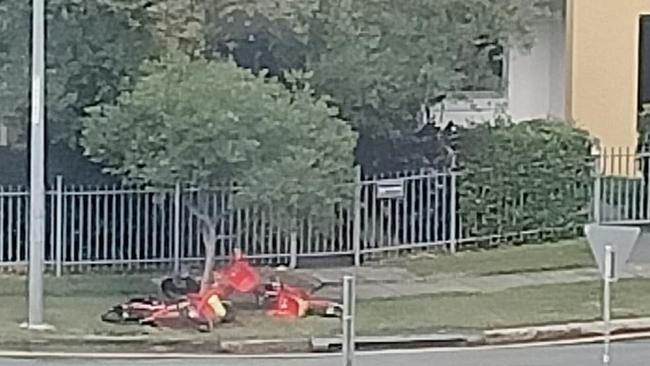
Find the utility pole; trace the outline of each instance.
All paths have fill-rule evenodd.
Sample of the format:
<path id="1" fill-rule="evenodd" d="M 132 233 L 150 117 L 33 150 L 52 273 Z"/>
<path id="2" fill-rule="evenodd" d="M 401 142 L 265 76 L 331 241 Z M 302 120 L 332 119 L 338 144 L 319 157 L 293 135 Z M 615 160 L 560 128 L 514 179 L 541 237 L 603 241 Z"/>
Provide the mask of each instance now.
<path id="1" fill-rule="evenodd" d="M 32 0 L 32 75 L 31 104 L 30 177 L 30 196 L 29 201 L 30 207 L 29 230 L 29 267 L 28 328 L 33 329 L 43 328 L 43 259 L 45 235 L 45 173 L 45 110 L 44 105 L 45 93 L 44 89 L 45 83 L 45 0 Z"/>

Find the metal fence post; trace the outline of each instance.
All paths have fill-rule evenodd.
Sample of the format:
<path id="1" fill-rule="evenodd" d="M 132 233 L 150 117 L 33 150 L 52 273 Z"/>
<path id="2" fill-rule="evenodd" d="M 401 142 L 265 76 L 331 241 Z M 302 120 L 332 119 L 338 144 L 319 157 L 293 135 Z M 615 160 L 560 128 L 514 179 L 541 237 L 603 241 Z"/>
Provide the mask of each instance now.
<path id="1" fill-rule="evenodd" d="M 361 265 L 361 198 L 362 182 L 361 173 L 361 169 L 359 165 L 354 169 L 356 170 L 355 181 L 353 204 L 353 236 L 352 234 L 354 257 L 354 265 L 357 267 Z"/>
<path id="2" fill-rule="evenodd" d="M 173 250 L 173 271 L 176 275 L 180 273 L 180 233 L 181 227 L 180 223 L 181 219 L 181 187 L 179 182 L 175 183 L 174 196 L 174 227 Z"/>
<path id="3" fill-rule="evenodd" d="M 457 191 L 457 174 L 455 170 L 456 168 L 456 157 L 455 153 L 452 157 L 452 162 L 450 172 L 450 183 L 451 187 L 450 192 L 450 239 L 450 245 L 449 245 L 451 253 L 456 253 L 457 247 Z"/>
<path id="4" fill-rule="evenodd" d="M 63 208 L 62 210 L 63 202 L 63 177 L 59 175 L 56 178 L 56 216 L 55 223 L 56 221 L 55 234 L 55 251 L 56 255 L 55 262 L 55 267 L 56 277 L 61 277 L 62 273 L 63 249 Z"/>
<path id="5" fill-rule="evenodd" d="M 342 332 L 343 336 L 342 343 L 343 366 L 351 366 L 354 364 L 355 340 L 355 323 L 354 325 L 356 295 L 355 292 L 355 280 L 353 276 L 344 276 L 343 281 L 343 303 Z"/>
<path id="6" fill-rule="evenodd" d="M 602 175 L 600 167 L 601 163 L 602 156 L 599 150 L 595 145 L 592 154 L 595 160 L 594 172 L 595 174 L 593 197 L 593 201 L 592 212 L 594 222 L 601 223 L 601 214 L 602 210 L 601 206 L 602 190 Z"/>
<path id="7" fill-rule="evenodd" d="M 593 208 L 593 217 L 595 223 L 601 223 L 601 213 L 602 209 L 601 208 L 602 186 L 602 178 L 601 174 L 597 172 L 594 183 L 594 192 L 593 196 L 594 201 Z"/>

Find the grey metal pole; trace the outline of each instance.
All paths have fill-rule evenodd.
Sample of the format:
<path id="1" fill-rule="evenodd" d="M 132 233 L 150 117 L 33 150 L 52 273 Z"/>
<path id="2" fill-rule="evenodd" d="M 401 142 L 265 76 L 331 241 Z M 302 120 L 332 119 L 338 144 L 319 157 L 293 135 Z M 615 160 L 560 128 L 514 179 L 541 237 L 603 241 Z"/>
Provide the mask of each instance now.
<path id="1" fill-rule="evenodd" d="M 362 199 L 361 195 L 362 185 L 361 170 L 360 166 L 355 167 L 356 175 L 354 191 L 353 211 L 353 233 L 352 237 L 353 243 L 352 243 L 354 255 L 354 263 L 355 267 L 359 267 L 361 264 L 361 199 Z"/>
<path id="2" fill-rule="evenodd" d="M 30 214 L 29 237 L 29 272 L 28 327 L 37 328 L 43 324 L 43 251 L 45 236 L 45 179 L 44 174 L 45 162 L 44 158 L 45 138 L 45 110 L 44 106 L 45 56 L 45 0 L 33 0 L 32 60 L 31 125 L 30 158 Z"/>
<path id="3" fill-rule="evenodd" d="M 342 327 L 343 337 L 342 344 L 343 366 L 353 366 L 354 362 L 355 342 L 355 327 L 354 322 L 356 298 L 355 293 L 355 278 L 352 276 L 344 276 L 343 281 L 343 310 Z"/>
<path id="4" fill-rule="evenodd" d="M 449 244 L 451 254 L 456 253 L 457 249 L 457 183 L 456 164 L 457 164 L 455 152 L 452 151 L 452 162 L 450 172 L 451 176 L 450 183 L 451 187 L 450 198 L 450 235 L 449 233 L 450 246 Z"/>
<path id="5" fill-rule="evenodd" d="M 610 351 L 610 331 L 611 309 L 610 305 L 611 297 L 610 286 L 613 279 L 613 270 L 614 252 L 611 245 L 607 245 L 605 248 L 605 270 L 603 296 L 603 310 L 604 342 L 603 365 L 607 366 L 610 365 L 611 360 Z"/>
<path id="6" fill-rule="evenodd" d="M 596 171 L 596 176 L 594 181 L 593 206 L 593 219 L 595 223 L 601 223 L 601 214 L 602 210 L 601 208 L 602 186 L 602 176 L 599 171 Z"/>
<path id="7" fill-rule="evenodd" d="M 173 271 L 176 275 L 180 274 L 180 250 L 181 210 L 181 187 L 179 182 L 175 183 L 174 196 L 174 226 L 173 249 Z"/>
<path id="8" fill-rule="evenodd" d="M 63 249 L 63 189 L 63 176 L 57 176 L 56 179 L 56 223 L 55 223 L 56 259 L 55 269 L 57 277 L 61 277 L 62 273 Z"/>
<path id="9" fill-rule="evenodd" d="M 601 206 L 602 188 L 602 175 L 601 164 L 607 164 L 603 160 L 604 158 L 596 144 L 592 149 L 591 153 L 596 162 L 594 166 L 594 172 L 595 176 L 592 196 L 593 202 L 592 209 L 593 221 L 597 223 L 601 223 L 601 214 L 602 210 Z"/>

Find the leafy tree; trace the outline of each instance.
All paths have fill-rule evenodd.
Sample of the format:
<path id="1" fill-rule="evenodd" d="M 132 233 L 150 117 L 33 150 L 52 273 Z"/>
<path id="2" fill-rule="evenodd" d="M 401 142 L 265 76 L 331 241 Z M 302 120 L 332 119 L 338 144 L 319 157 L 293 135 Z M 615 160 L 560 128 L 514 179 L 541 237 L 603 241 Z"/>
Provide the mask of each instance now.
<path id="1" fill-rule="evenodd" d="M 243 0 L 101 0 L 116 8 L 129 13 L 134 22 L 146 25 L 157 40 L 160 47 L 170 52 L 178 51 L 193 57 L 204 56 L 208 58 L 218 58 L 224 55 L 233 56 L 238 64 L 258 72 L 263 69 L 267 69 L 275 76 L 280 76 L 285 71 L 304 67 L 306 25 L 303 14 L 308 14 L 317 9 L 318 0 L 293 0 L 271 1 Z"/>
<path id="2" fill-rule="evenodd" d="M 258 12 L 251 14 L 242 10 L 237 10 L 220 17 L 209 17 L 210 24 L 222 24 L 218 29 L 209 31 L 206 35 L 206 57 L 213 58 L 232 56 L 239 66 L 249 69 L 255 73 L 267 70 L 271 76 L 282 78 L 284 73 L 290 70 L 301 69 L 305 68 L 306 46 L 301 38 L 287 22 L 275 21 Z"/>
<path id="3" fill-rule="evenodd" d="M 79 120 L 84 107 L 97 103 L 113 101 L 118 94 L 131 86 L 132 77 L 142 61 L 154 54 L 149 32 L 132 22 L 126 14 L 105 4 L 100 0 L 48 0 L 47 5 L 46 65 L 47 79 L 47 117 L 49 124 L 48 134 L 54 139 L 74 139 L 79 129 Z M 26 0 L 12 1 L 0 0 L 0 27 L 2 35 L 0 42 L 0 120 L 9 122 L 19 128 L 27 125 L 29 102 L 31 11 L 31 1 Z"/>
<path id="4" fill-rule="evenodd" d="M 257 72 L 266 68 L 276 77 L 289 70 L 298 68 L 314 71 L 313 83 L 317 91 L 332 96 L 341 108 L 343 117 L 351 121 L 360 134 L 357 158 L 367 170 L 394 170 L 435 164 L 440 151 L 444 151 L 437 131 L 415 135 L 416 115 L 422 104 L 429 104 L 439 94 L 473 90 L 495 90 L 504 86 L 501 78 L 503 50 L 508 47 L 524 47 L 532 43 L 531 26 L 533 21 L 549 13 L 556 0 L 456 0 L 395 2 L 390 0 L 285 0 L 275 1 L 235 0 L 183 0 L 201 4 L 202 14 L 192 18 L 201 19 L 204 38 L 193 43 L 205 42 L 205 57 L 232 55 L 239 65 Z M 187 10 L 198 7 L 177 7 L 175 18 L 187 18 Z M 176 33 L 181 35 L 186 33 L 181 26 Z M 200 38 L 200 31 L 193 34 Z"/>
<path id="5" fill-rule="evenodd" d="M 133 22 L 146 28 L 154 38 L 159 49 L 166 53 L 180 52 L 192 57 L 199 57 L 205 48 L 206 5 L 209 1 L 217 4 L 218 0 L 100 0 L 113 8 L 127 13 Z"/>
<path id="6" fill-rule="evenodd" d="M 498 89 L 499 58 L 506 47 L 524 47 L 532 43 L 531 24 L 536 18 L 549 13 L 548 4 L 527 0 L 417 0 L 400 2 L 389 0 L 322 0 L 320 9 L 309 20 L 309 56 L 307 68 L 314 72 L 313 82 L 318 91 L 332 95 L 342 110 L 343 117 L 351 121 L 360 134 L 357 157 L 367 170 L 388 170 L 406 168 L 416 168 L 434 163 L 420 151 L 423 140 L 414 136 L 413 131 L 417 125 L 416 116 L 423 104 L 429 105 L 437 96 L 470 90 Z M 428 143 L 433 150 L 437 137 L 431 136 Z"/>
<path id="7" fill-rule="evenodd" d="M 308 81 L 309 75 L 293 74 L 290 79 L 291 89 L 264 74 L 256 76 L 228 61 L 205 61 L 176 56 L 159 62 L 148 62 L 143 67 L 143 77 L 132 92 L 121 94 L 116 105 L 105 104 L 89 109 L 90 117 L 85 118 L 82 143 L 88 155 L 107 166 L 112 173 L 125 176 L 134 181 L 158 185 L 168 185 L 174 182 L 189 182 L 204 192 L 220 181 L 236 182 L 237 189 L 230 208 L 254 205 L 264 207 L 273 206 L 274 211 L 294 224 L 297 217 L 331 211 L 331 205 L 346 198 L 351 188 L 344 183 L 352 174 L 353 152 L 356 136 L 346 122 L 337 118 L 338 111 L 330 106 L 327 97 L 315 97 Z M 202 236 L 206 251 L 204 283 L 208 284 L 213 262 L 218 224 L 225 213 L 213 211 L 207 197 L 198 197 L 197 201 L 184 201 L 188 208 L 202 223 Z"/>
<path id="8" fill-rule="evenodd" d="M 208 57 L 219 55 L 231 55 L 241 67 L 245 67 L 257 72 L 263 69 L 269 70 L 270 75 L 282 78 L 284 72 L 297 69 L 304 69 L 307 52 L 307 41 L 309 25 L 308 19 L 318 10 L 321 0 L 292 0 L 270 1 L 244 0 L 231 0 L 228 7 L 215 7 L 215 0 L 208 1 L 210 10 L 207 20 L 208 25 L 206 34 Z M 225 1 L 216 0 L 220 5 Z"/>
<path id="9" fill-rule="evenodd" d="M 30 33 L 28 14 L 19 12 L 19 7 L 6 1 L 0 0 L 0 33 L 4 36 L 0 37 L 0 123 L 9 124 L 16 127 L 23 121 L 20 121 L 19 105 L 24 107 L 25 101 L 28 97 L 29 84 L 27 82 L 27 76 L 29 72 L 29 42 L 28 38 Z"/>

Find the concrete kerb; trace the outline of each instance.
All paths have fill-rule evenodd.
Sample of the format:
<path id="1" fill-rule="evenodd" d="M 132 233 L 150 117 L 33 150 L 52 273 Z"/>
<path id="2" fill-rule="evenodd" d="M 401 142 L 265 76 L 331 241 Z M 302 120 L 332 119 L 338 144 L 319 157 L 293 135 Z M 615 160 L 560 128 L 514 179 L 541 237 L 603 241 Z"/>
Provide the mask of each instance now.
<path id="1" fill-rule="evenodd" d="M 108 352 L 155 352 L 161 354 L 167 353 L 222 354 L 247 354 L 252 355 L 286 353 L 317 353 L 339 352 L 341 345 L 340 337 L 255 340 L 230 340 L 186 338 L 153 339 L 145 336 L 120 337 L 116 336 L 93 336 L 75 337 L 69 336 L 0 343 L 0 349 L 37 351 L 61 348 L 80 349 L 86 350 L 95 347 Z M 442 334 L 365 337 L 357 337 L 357 350 L 382 350 L 399 349 L 492 346 L 592 338 L 603 335 L 603 322 L 577 322 L 564 324 L 489 330 L 472 334 Z M 647 335 L 650 330 L 650 318 L 638 318 L 612 321 L 612 334 Z"/>
<path id="2" fill-rule="evenodd" d="M 604 326 L 602 321 L 597 322 L 579 322 L 554 325 L 524 327 L 483 331 L 485 344 L 490 345 L 496 345 L 516 343 L 535 342 L 539 342 L 555 340 L 585 338 L 589 337 L 600 336 L 604 334 Z M 612 321 L 611 326 L 611 334 L 641 333 L 650 331 L 650 318 L 638 318 L 634 319 L 621 319 Z"/>

